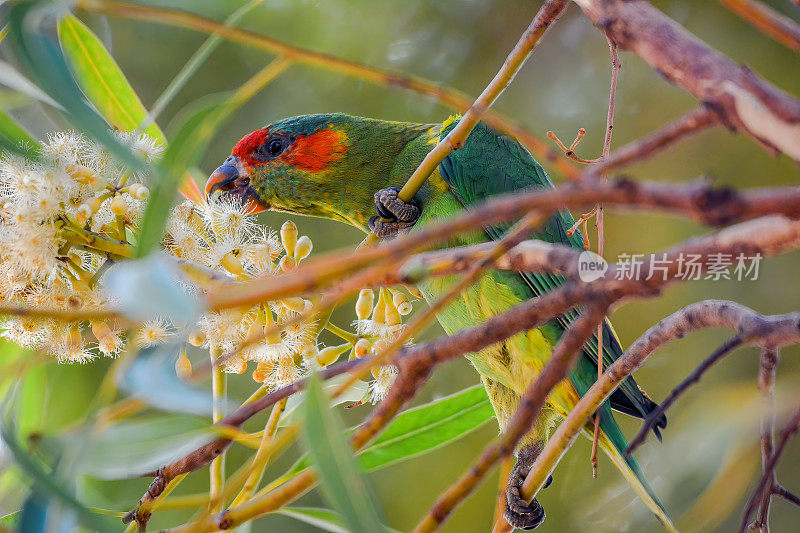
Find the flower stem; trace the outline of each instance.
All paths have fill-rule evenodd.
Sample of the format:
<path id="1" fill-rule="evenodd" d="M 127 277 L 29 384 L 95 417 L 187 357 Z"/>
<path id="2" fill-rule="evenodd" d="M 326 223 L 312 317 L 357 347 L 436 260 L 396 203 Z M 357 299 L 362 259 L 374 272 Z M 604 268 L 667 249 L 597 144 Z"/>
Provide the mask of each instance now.
<path id="1" fill-rule="evenodd" d="M 257 452 L 251 469 L 247 479 L 242 489 L 230 506 L 234 507 L 250 499 L 261 480 L 263 474 L 271 455 L 271 449 L 270 445 L 277 430 L 280 418 L 286 407 L 288 398 L 285 398 L 274 405 L 264 431 L 260 445 Z"/>
<path id="2" fill-rule="evenodd" d="M 213 408 L 212 416 L 214 424 L 223 418 L 223 406 L 225 402 L 227 385 L 226 380 L 226 375 L 223 369 L 222 365 L 214 363 L 221 352 L 219 349 L 213 349 L 210 353 L 212 365 L 212 386 Z M 211 512 L 218 512 L 221 508 L 223 503 L 219 497 L 223 490 L 224 483 L 225 463 L 225 454 L 223 453 L 213 459 L 210 465 L 210 483 L 209 498 L 212 503 Z"/>

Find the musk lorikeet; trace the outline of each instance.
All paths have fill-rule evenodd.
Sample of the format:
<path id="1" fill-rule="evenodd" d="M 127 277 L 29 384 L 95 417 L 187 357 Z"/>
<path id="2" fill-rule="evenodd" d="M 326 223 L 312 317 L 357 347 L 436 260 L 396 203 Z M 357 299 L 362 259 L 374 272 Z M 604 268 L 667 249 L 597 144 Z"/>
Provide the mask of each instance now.
<path id="1" fill-rule="evenodd" d="M 409 204 L 397 198 L 397 192 L 426 155 L 454 126 L 458 117 L 452 117 L 440 125 L 404 123 L 355 117 L 344 114 L 322 114 L 291 117 L 250 133 L 235 146 L 230 157 L 211 175 L 205 188 L 208 195 L 221 190 L 248 203 L 254 211 L 269 209 L 337 220 L 385 236 L 457 214 L 492 196 L 527 189 L 554 186 L 534 158 L 515 140 L 479 123 L 461 148 L 449 154 Z M 466 356 L 480 373 L 502 430 L 517 407 L 521 395 L 543 367 L 561 334 L 577 314 L 573 311 L 538 328 L 514 336 L 501 343 Z M 509 479 L 507 518 L 512 525 L 529 530 L 544 520 L 544 511 L 536 499 L 530 504 L 520 499 L 518 487 L 553 428 L 597 379 L 597 338 L 592 338 L 583 348 L 583 355 L 565 380 L 551 392 L 544 411 L 517 448 L 517 462 Z M 474 326 L 564 282 L 559 275 L 489 271 L 437 316 L 448 335 Z M 612 409 L 638 417 L 645 417 L 656 407 L 630 376 L 600 409 L 601 430 L 599 444 L 646 504 L 670 530 L 674 527 L 635 459 L 622 455 L 627 443 L 612 413 Z M 566 210 L 553 215 L 533 238 L 582 248 L 581 234 L 566 235 L 574 220 Z M 505 224 L 451 238 L 445 246 L 461 246 L 499 238 L 511 225 Z M 422 281 L 418 287 L 429 302 L 437 301 L 456 281 L 452 276 Z M 608 367 L 623 351 L 610 323 L 605 322 L 603 362 Z M 662 418 L 655 432 L 667 424 Z"/>

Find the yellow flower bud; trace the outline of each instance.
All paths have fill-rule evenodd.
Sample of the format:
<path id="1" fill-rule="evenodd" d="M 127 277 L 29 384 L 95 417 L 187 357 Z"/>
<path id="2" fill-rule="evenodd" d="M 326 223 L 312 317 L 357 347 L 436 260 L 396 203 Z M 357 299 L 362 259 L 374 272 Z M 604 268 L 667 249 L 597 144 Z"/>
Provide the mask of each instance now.
<path id="1" fill-rule="evenodd" d="M 305 299 L 298 297 L 291 297 L 280 300 L 281 304 L 288 309 L 295 312 L 301 312 L 305 310 Z"/>
<path id="2" fill-rule="evenodd" d="M 354 349 L 354 353 L 356 357 L 360 358 L 365 356 L 372 352 L 373 345 L 368 339 L 362 338 L 355 343 Z"/>
<path id="3" fill-rule="evenodd" d="M 181 350 L 178 359 L 176 360 L 175 367 L 176 374 L 183 379 L 190 379 L 192 372 L 192 367 L 191 362 L 188 358 L 185 350 Z"/>
<path id="4" fill-rule="evenodd" d="M 133 198 L 144 201 L 149 197 L 150 192 L 148 187 L 142 184 L 136 183 L 129 186 L 129 193 Z"/>
<path id="5" fill-rule="evenodd" d="M 384 324 L 385 320 L 386 302 L 385 289 L 381 289 L 379 292 L 379 296 L 378 301 L 373 311 L 372 320 L 380 324 Z"/>
<path id="6" fill-rule="evenodd" d="M 111 333 L 111 329 L 106 323 L 101 321 L 91 322 L 91 330 L 96 339 L 99 341 Z"/>
<path id="7" fill-rule="evenodd" d="M 350 343 L 346 343 L 336 346 L 326 347 L 319 351 L 316 357 L 316 359 L 320 366 L 328 366 L 334 362 L 346 351 L 350 348 Z"/>
<path id="8" fill-rule="evenodd" d="M 297 261 L 300 261 L 309 256 L 313 248 L 313 244 L 310 238 L 304 235 L 300 237 L 297 241 L 295 248 L 294 255 Z"/>
<path id="9" fill-rule="evenodd" d="M 369 316 L 374 304 L 374 291 L 371 289 L 362 289 L 359 294 L 355 307 L 357 318 L 360 320 L 366 320 Z"/>
<path id="10" fill-rule="evenodd" d="M 393 291 L 393 303 L 396 308 L 401 315 L 408 315 L 412 310 L 412 306 L 407 296 L 403 292 L 399 291 Z"/>
<path id="11" fill-rule="evenodd" d="M 288 256 L 295 256 L 295 248 L 297 243 L 298 231 L 296 225 L 291 220 L 287 220 L 282 226 L 280 230 L 281 241 Z"/>
<path id="12" fill-rule="evenodd" d="M 68 331 L 68 338 L 66 339 L 69 344 L 73 346 L 80 346 L 83 341 L 81 333 L 79 327 L 75 324 L 70 327 Z"/>
<path id="13" fill-rule="evenodd" d="M 194 332 L 189 335 L 188 342 L 192 345 L 197 347 L 201 346 L 205 343 L 206 339 L 206 334 L 201 330 L 199 330 Z"/>
<path id="14" fill-rule="evenodd" d="M 295 258 L 292 256 L 286 255 L 281 258 L 279 265 L 280 270 L 283 272 L 288 272 L 294 269 L 297 264 Z"/>
<path id="15" fill-rule="evenodd" d="M 395 306 L 392 299 L 387 297 L 385 300 L 385 322 L 387 326 L 393 326 L 397 325 L 401 323 L 401 319 L 398 310 Z"/>
<path id="16" fill-rule="evenodd" d="M 243 266 L 240 260 L 233 252 L 229 252 L 220 260 L 220 264 L 227 270 L 231 273 L 235 275 L 240 275 L 243 271 Z"/>
<path id="17" fill-rule="evenodd" d="M 269 372 L 269 367 L 264 363 L 258 363 L 257 368 L 252 374 L 254 381 L 260 383 L 266 380 L 268 376 Z"/>
<path id="18" fill-rule="evenodd" d="M 112 200 L 110 206 L 111 211 L 116 215 L 123 216 L 127 213 L 128 208 L 127 203 L 124 197 L 120 195 L 116 195 Z"/>

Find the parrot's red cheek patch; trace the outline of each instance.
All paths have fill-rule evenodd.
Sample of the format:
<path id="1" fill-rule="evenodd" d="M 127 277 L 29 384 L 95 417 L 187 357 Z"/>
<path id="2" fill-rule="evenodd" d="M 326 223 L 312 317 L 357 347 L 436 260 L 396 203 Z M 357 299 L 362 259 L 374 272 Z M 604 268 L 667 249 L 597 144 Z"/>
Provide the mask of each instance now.
<path id="1" fill-rule="evenodd" d="M 312 172 L 319 172 L 326 169 L 330 164 L 341 158 L 347 149 L 345 133 L 329 127 L 307 136 L 299 136 L 294 144 L 290 148 L 285 155 L 280 158 L 290 165 L 301 170 Z"/>

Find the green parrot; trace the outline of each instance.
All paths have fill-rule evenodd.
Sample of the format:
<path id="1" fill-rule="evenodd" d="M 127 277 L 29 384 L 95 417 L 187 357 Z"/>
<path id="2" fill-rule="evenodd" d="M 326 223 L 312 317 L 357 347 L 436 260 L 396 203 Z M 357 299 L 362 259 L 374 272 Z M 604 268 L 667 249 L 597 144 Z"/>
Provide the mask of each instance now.
<path id="1" fill-rule="evenodd" d="M 234 195 L 255 212 L 268 209 L 337 220 L 385 237 L 417 228 L 462 213 L 492 196 L 529 189 L 554 187 L 543 169 L 519 142 L 479 122 L 462 147 L 449 155 L 410 202 L 403 202 L 396 193 L 428 153 L 455 125 L 460 117 L 451 117 L 441 125 L 421 124 L 376 120 L 335 113 L 299 116 L 282 120 L 246 135 L 206 183 L 206 194 Z M 546 363 L 554 346 L 577 313 L 573 312 L 466 357 L 480 374 L 502 430 L 517 407 L 521 396 Z M 506 520 L 519 529 L 534 529 L 544 520 L 544 510 L 536 498 L 529 504 L 520 498 L 519 487 L 555 425 L 564 418 L 597 379 L 597 338 L 592 338 L 584 347 L 582 356 L 565 381 L 553 390 L 541 415 L 514 452 L 517 459 L 508 482 Z M 437 316 L 447 335 L 471 328 L 523 301 L 553 289 L 564 281 L 559 275 L 489 271 Z M 629 376 L 600 409 L 600 446 L 666 528 L 674 529 L 664 507 L 646 479 L 635 458 L 623 456 L 627 443 L 611 409 L 642 418 L 657 407 Z M 582 248 L 582 235 L 565 232 L 575 223 L 568 211 L 559 211 L 533 237 L 544 241 Z M 511 225 L 505 223 L 451 238 L 444 246 L 463 246 L 500 238 Z M 418 286 L 428 303 L 438 300 L 457 280 L 451 276 L 422 281 Z M 624 352 L 609 322 L 604 327 L 603 360 L 606 368 Z M 655 429 L 656 435 L 667 423 L 662 418 Z M 584 432 L 591 436 L 593 428 L 588 425 Z"/>

